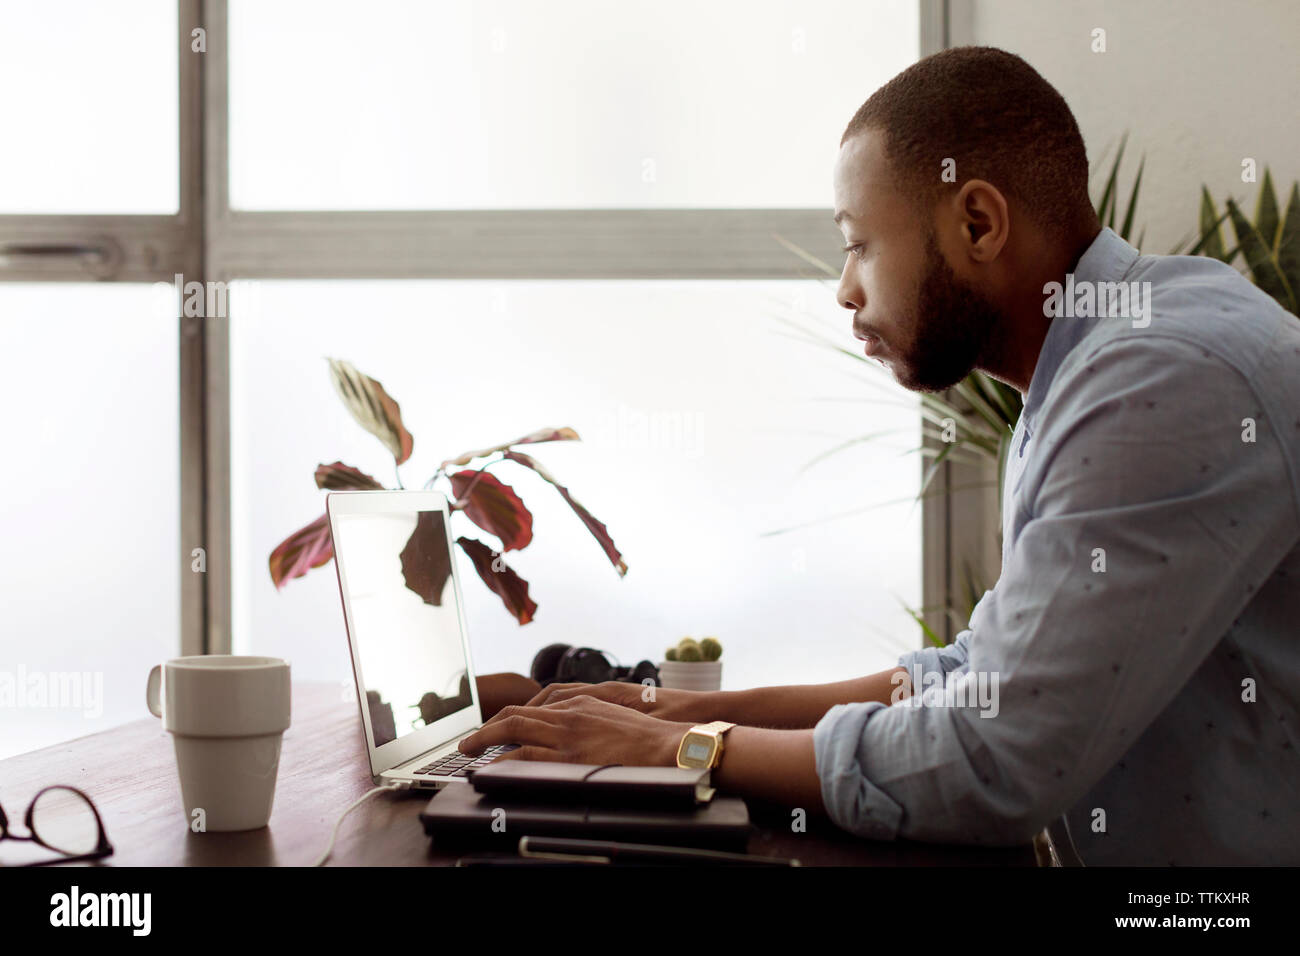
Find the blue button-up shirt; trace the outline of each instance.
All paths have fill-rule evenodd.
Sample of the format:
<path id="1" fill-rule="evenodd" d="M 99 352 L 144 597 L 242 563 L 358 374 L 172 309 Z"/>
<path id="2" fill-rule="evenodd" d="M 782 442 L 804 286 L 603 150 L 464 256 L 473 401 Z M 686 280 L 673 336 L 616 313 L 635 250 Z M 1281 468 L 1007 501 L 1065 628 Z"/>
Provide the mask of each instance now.
<path id="1" fill-rule="evenodd" d="M 1003 571 L 952 645 L 903 655 L 915 692 L 889 706 L 876 702 L 834 706 L 814 728 L 816 763 L 826 808 L 837 825 L 864 836 L 994 845 L 1027 842 L 1045 826 L 1067 834 L 1085 864 L 1300 864 L 1300 322 L 1230 267 L 1209 258 L 1145 256 L 1104 228 L 1076 265 L 1073 291 L 1098 286 L 1112 312 L 1098 319 L 1064 308 L 1050 322 L 1012 442 L 1003 488 Z M 1113 287 L 1099 283 L 1135 283 L 1127 317 Z"/>

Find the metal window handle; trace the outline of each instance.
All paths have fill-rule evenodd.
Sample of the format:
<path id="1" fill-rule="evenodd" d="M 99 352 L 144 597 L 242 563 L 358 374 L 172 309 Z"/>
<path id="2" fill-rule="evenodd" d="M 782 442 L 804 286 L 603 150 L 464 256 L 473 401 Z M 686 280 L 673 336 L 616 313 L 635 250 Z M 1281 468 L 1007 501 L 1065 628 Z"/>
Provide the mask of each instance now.
<path id="1" fill-rule="evenodd" d="M 84 270 L 99 279 L 110 278 L 119 271 L 123 257 L 120 245 L 109 237 L 87 241 L 11 242 L 0 245 L 0 266 L 7 266 L 14 259 L 42 260 L 73 259 L 80 261 Z"/>

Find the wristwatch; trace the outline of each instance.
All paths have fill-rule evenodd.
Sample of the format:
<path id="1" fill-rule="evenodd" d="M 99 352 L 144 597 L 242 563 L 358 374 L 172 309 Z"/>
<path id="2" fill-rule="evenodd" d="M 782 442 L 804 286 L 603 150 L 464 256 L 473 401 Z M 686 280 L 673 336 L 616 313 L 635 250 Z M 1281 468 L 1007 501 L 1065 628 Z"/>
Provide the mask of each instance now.
<path id="1" fill-rule="evenodd" d="M 736 724 L 724 721 L 716 721 L 694 726 L 683 736 L 677 752 L 677 767 L 689 769 L 712 769 L 718 765 L 724 748 L 723 735 Z"/>

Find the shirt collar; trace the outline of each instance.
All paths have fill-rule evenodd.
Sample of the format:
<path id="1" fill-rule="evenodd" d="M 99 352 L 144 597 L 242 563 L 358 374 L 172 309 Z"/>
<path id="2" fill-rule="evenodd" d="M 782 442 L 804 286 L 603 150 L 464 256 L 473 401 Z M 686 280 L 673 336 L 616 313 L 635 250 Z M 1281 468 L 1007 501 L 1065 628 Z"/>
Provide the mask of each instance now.
<path id="1" fill-rule="evenodd" d="M 1031 380 L 1020 419 L 1031 436 L 1036 426 L 1038 412 L 1064 359 L 1094 327 L 1098 319 L 1060 316 L 1050 322 Z M 1104 227 L 1079 259 L 1073 271 L 1075 286 L 1082 282 L 1113 282 L 1121 280 L 1129 271 L 1140 252 L 1108 227 Z"/>

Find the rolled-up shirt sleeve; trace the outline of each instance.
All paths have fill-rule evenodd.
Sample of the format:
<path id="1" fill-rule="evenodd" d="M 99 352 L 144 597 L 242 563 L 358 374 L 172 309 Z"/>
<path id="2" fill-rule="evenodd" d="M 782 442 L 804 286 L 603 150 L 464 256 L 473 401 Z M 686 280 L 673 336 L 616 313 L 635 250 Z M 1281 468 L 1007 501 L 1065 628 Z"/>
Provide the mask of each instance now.
<path id="1" fill-rule="evenodd" d="M 969 628 L 959 632 L 952 644 L 941 647 L 928 647 L 899 657 L 898 665 L 907 671 L 912 686 L 921 686 L 927 675 L 933 674 L 943 676 L 967 668 L 969 663 L 967 643 L 972 632 Z"/>
<path id="2" fill-rule="evenodd" d="M 902 655 L 898 658 L 898 665 L 907 671 L 912 687 L 923 687 L 926 681 L 938 678 L 946 678 L 948 674 L 961 672 L 969 666 L 968 642 L 990 591 L 986 591 L 972 610 L 967 627 L 958 633 L 951 644 L 940 647 L 928 647 Z"/>
<path id="3" fill-rule="evenodd" d="M 953 647 L 915 652 L 900 659 L 913 678 L 913 695 L 890 706 L 875 702 L 833 706 L 813 730 L 816 761 L 825 807 L 836 824 L 861 836 L 963 843 L 1022 844 L 1080 798 L 1121 756 L 1182 688 L 1270 572 L 1294 544 L 1300 517 L 1289 507 L 1286 520 L 1251 504 L 1289 487 L 1288 461 L 1245 376 L 1200 348 L 1175 338 L 1162 343 L 1157 364 L 1150 344 L 1120 339 L 1102 345 L 1062 372 L 1042 410 L 1044 423 L 1013 504 L 1018 533 L 998 584 L 983 598 Z M 1260 416 L 1252 441 L 1243 440 L 1242 420 Z M 926 674 L 942 674 L 944 687 L 925 687 Z"/>

